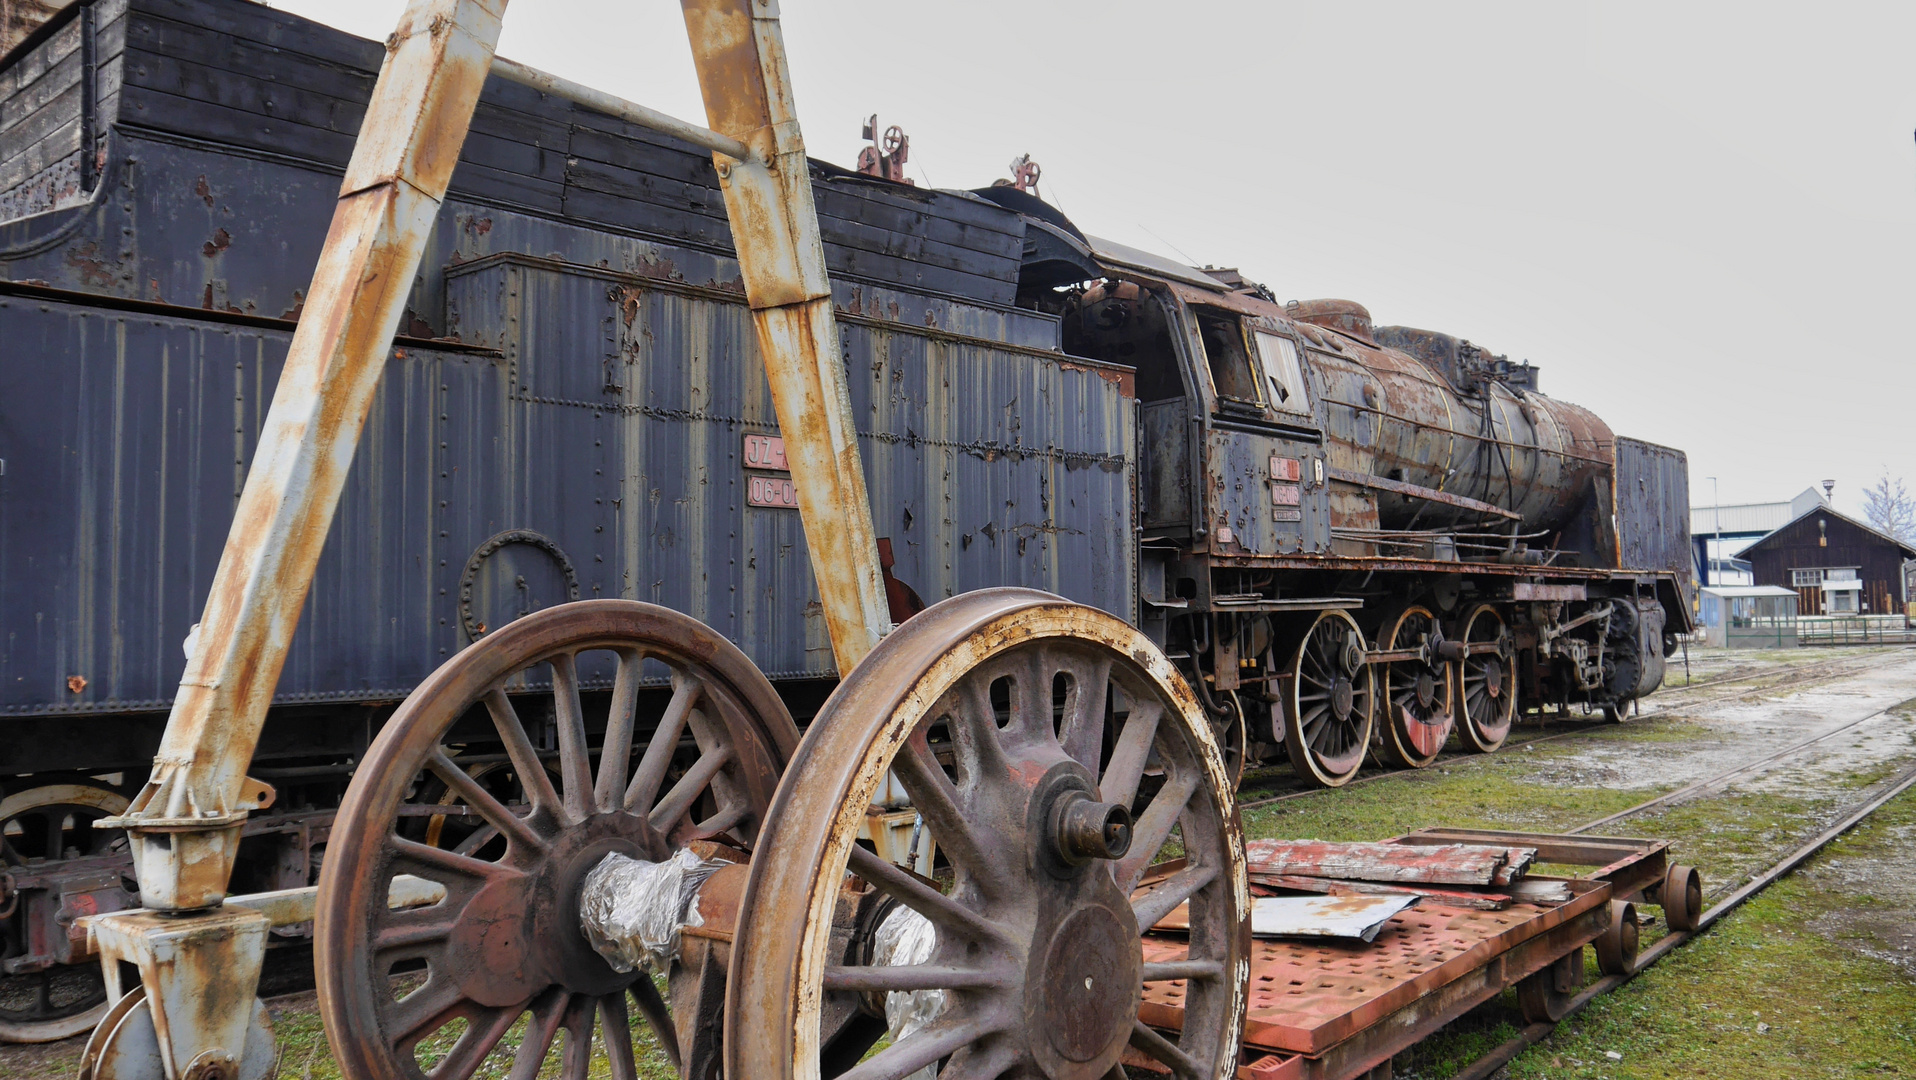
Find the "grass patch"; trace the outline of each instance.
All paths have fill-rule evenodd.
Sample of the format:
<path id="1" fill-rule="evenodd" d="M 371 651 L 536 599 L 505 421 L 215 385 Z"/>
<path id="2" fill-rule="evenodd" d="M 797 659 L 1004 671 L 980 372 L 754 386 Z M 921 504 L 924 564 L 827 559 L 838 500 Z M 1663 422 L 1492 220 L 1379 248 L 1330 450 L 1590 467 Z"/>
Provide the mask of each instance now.
<path id="1" fill-rule="evenodd" d="M 1623 809 L 1669 789 L 1618 790 L 1548 786 L 1531 778 L 1537 767 L 1556 754 L 1555 748 L 1542 748 L 1506 758 L 1487 758 L 1482 765 L 1436 772 L 1406 773 L 1351 789 L 1319 794 L 1244 811 L 1243 816 L 1246 837 L 1362 841 L 1378 840 L 1427 827 L 1498 828 L 1525 831 L 1554 831 Z"/>
<path id="2" fill-rule="evenodd" d="M 1908 829 L 1916 823 L 1916 791 L 1900 796 L 1813 862 L 1808 871 L 1778 882 L 1705 934 L 1618 991 L 1597 1000 L 1510 1064 L 1507 1075 L 1516 1080 L 1595 1078 L 1639 1080 L 1685 1077 L 1916 1077 L 1916 985 L 1892 964 L 1868 956 L 1806 928 L 1820 914 L 1865 906 L 1851 891 L 1823 888 L 1814 869 L 1828 861 L 1909 859 Z"/>

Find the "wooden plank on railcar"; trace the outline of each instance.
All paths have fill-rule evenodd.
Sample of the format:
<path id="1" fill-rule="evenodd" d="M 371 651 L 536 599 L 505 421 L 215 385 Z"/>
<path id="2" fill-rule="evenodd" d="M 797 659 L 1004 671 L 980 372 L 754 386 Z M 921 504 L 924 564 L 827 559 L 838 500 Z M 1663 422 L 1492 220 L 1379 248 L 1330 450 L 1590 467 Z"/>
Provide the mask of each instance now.
<path id="1" fill-rule="evenodd" d="M 128 85 L 122 92 L 121 122 L 214 141 L 256 148 L 312 161 L 342 165 L 349 159 L 355 136 L 180 97 L 150 87 Z"/>
<path id="2" fill-rule="evenodd" d="M 1022 258 L 1022 222 L 1012 213 L 991 205 L 989 213 L 999 220 L 976 221 L 978 207 L 969 200 L 955 196 L 929 194 L 907 199 L 885 190 L 878 183 L 824 179 L 813 181 L 815 198 L 821 215 L 864 222 L 879 228 L 906 233 L 919 233 L 942 242 L 1015 258 Z"/>
<path id="3" fill-rule="evenodd" d="M 559 214 L 564 212 L 566 193 L 564 185 L 515 170 L 495 168 L 468 158 L 463 153 L 451 178 L 449 192 L 455 196 L 482 200 L 539 213 Z"/>
<path id="4" fill-rule="evenodd" d="M 579 106 L 574 106 L 569 150 L 573 157 L 629 172 L 639 172 L 684 184 L 712 189 L 716 196 L 718 183 L 710 154 L 649 130 Z"/>
<path id="5" fill-rule="evenodd" d="M 727 220 L 687 210 L 649 203 L 642 217 L 635 215 L 630 200 L 618 195 L 596 191 L 575 185 L 566 187 L 561 213 L 568 219 L 599 226 L 606 226 L 643 233 L 664 238 L 675 238 L 720 248 L 731 248 L 731 237 Z"/>
<path id="6" fill-rule="evenodd" d="M 376 73 L 385 57 L 383 45 L 328 27 L 305 18 L 260 4 L 222 2 L 218 0 L 133 0 L 133 11 L 155 14 L 174 21 L 221 32 L 239 39 Z"/>
<path id="7" fill-rule="evenodd" d="M 144 10 L 129 15 L 122 35 L 130 38 L 134 53 L 164 55 L 224 69 L 238 75 L 295 86 L 306 91 L 357 103 L 363 108 L 370 99 L 377 73 L 321 57 L 316 57 L 241 38 L 200 25 L 175 21 Z"/>
<path id="8" fill-rule="evenodd" d="M 43 74 L 0 100 L 0 138 L 51 105 L 58 99 L 79 85 L 83 58 L 78 52 L 73 52 L 50 67 Z"/>
<path id="9" fill-rule="evenodd" d="M 70 123 L 78 120 L 81 116 L 83 90 L 78 80 L 77 76 L 65 86 L 54 91 L 45 103 L 33 110 L 20 115 L 12 125 L 0 133 L 0 160 L 10 159 Z"/>
<path id="10" fill-rule="evenodd" d="M 26 53 L 6 71 L 7 82 L 0 83 L 0 94 L 11 94 L 39 80 L 68 56 L 78 52 L 81 40 L 81 24 L 79 18 L 72 18 L 48 39 Z"/>
<path id="11" fill-rule="evenodd" d="M 568 186 L 725 219 L 726 213 L 722 197 L 716 189 L 686 183 L 664 176 L 630 169 L 573 155 L 566 173 Z M 638 223 L 631 211 L 614 218 L 619 223 Z"/>
<path id="12" fill-rule="evenodd" d="M 825 252 L 828 269 L 881 283 L 962 296 L 986 303 L 1008 306 L 1016 299 L 1016 284 L 828 243 Z"/>
<path id="13" fill-rule="evenodd" d="M 192 59 L 135 48 L 127 53 L 127 83 L 173 96 L 199 107 L 211 106 L 332 133 L 351 139 L 356 136 L 365 112 L 365 104 L 281 82 L 271 82 Z M 151 126 L 169 126 L 163 116 L 158 124 L 145 120 Z"/>
<path id="14" fill-rule="evenodd" d="M 0 162 L 0 191 L 8 191 L 45 170 L 78 150 L 80 146 L 81 118 L 76 114 L 66 123 L 47 136 L 28 145 Z"/>
<path id="15" fill-rule="evenodd" d="M 1016 213 L 984 200 L 944 194 L 931 190 L 894 184 L 840 171 L 814 178 L 814 187 L 844 193 L 853 193 L 860 201 L 907 213 L 928 213 L 943 219 L 1020 238 L 1024 227 Z"/>
<path id="16" fill-rule="evenodd" d="M 826 241 L 847 247 L 915 262 L 923 262 L 982 277 L 1015 283 L 1021 263 L 1017 258 L 1009 259 L 962 246 L 939 242 L 919 232 L 901 232 L 874 226 L 859 220 L 831 217 L 820 213 L 820 227 Z"/>

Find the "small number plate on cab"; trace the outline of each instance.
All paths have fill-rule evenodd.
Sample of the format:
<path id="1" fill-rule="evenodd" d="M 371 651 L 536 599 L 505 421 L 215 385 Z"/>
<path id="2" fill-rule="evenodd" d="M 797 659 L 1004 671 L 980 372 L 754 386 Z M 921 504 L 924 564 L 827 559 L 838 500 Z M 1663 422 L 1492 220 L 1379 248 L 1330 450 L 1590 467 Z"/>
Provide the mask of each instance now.
<path id="1" fill-rule="evenodd" d="M 798 504 L 795 485 L 790 478 L 781 476 L 748 476 L 748 504 L 752 506 L 769 507 L 796 508 Z"/>
<path id="2" fill-rule="evenodd" d="M 1270 459 L 1271 480 L 1296 482 L 1302 479 L 1301 466 L 1298 459 L 1284 457 L 1279 455 L 1272 455 Z"/>
<path id="3" fill-rule="evenodd" d="M 1300 506 L 1300 487 L 1295 483 L 1271 482 L 1271 495 L 1273 504 L 1279 506 Z"/>

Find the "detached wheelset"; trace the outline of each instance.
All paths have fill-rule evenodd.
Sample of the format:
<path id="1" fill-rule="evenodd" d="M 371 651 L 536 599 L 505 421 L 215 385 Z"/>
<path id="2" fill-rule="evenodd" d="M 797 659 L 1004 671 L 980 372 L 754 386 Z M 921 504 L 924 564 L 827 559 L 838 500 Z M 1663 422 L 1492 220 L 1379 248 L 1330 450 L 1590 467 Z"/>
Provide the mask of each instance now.
<path id="1" fill-rule="evenodd" d="M 1169 661 L 1136 629 L 1102 612 L 1028 589 L 967 593 L 929 608 L 893 632 L 841 682 L 801 739 L 770 684 L 732 644 L 692 619 L 648 604 L 592 600 L 537 612 L 480 639 L 419 688 L 380 733 L 342 806 L 321 879 L 317 929 L 321 1011 L 344 1072 L 378 1078 L 638 1074 L 637 1058 L 652 1041 L 685 1077 L 904 1079 L 928 1068 L 947 1078 L 1013 1075 L 1094 1080 L 1120 1075 L 1123 1058 L 1205 1080 L 1232 1076 L 1246 999 L 1249 894 L 1231 782 L 1209 718 Z M 685 848 L 727 866 L 705 879 L 661 987 L 643 967 L 620 973 L 591 946 L 579 901 L 587 875 L 612 852 L 659 864 Z M 889 774 L 910 796 L 937 862 L 898 867 L 859 842 L 868 809 Z M 1181 980 L 1186 1004 L 1182 1031 L 1159 1031 L 1137 1019 L 1144 983 Z M 1140 935 L 1171 916 L 1190 943 L 1182 960 L 1145 963 Z M 398 874 L 439 882 L 445 897 L 431 906 L 396 910 L 386 900 Z M 896 949 L 896 928 L 921 926 L 915 949 Z"/>

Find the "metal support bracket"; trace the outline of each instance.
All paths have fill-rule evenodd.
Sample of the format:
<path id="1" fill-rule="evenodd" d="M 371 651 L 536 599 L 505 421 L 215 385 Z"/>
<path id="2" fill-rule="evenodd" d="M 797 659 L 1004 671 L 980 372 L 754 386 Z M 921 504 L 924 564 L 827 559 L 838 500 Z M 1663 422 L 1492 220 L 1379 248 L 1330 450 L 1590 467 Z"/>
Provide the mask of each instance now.
<path id="1" fill-rule="evenodd" d="M 257 1011 L 253 997 L 263 961 L 270 919 L 259 911 L 230 905 L 185 919 L 162 913 L 140 910 L 101 915 L 89 923 L 89 943 L 100 955 L 109 1001 L 120 1003 L 134 988 L 125 984 L 123 964 L 137 968 L 166 1080 L 245 1080 L 242 1067 Z M 104 1022 L 89 1046 L 90 1058 L 116 1059 L 106 1043 L 116 1033 Z"/>

